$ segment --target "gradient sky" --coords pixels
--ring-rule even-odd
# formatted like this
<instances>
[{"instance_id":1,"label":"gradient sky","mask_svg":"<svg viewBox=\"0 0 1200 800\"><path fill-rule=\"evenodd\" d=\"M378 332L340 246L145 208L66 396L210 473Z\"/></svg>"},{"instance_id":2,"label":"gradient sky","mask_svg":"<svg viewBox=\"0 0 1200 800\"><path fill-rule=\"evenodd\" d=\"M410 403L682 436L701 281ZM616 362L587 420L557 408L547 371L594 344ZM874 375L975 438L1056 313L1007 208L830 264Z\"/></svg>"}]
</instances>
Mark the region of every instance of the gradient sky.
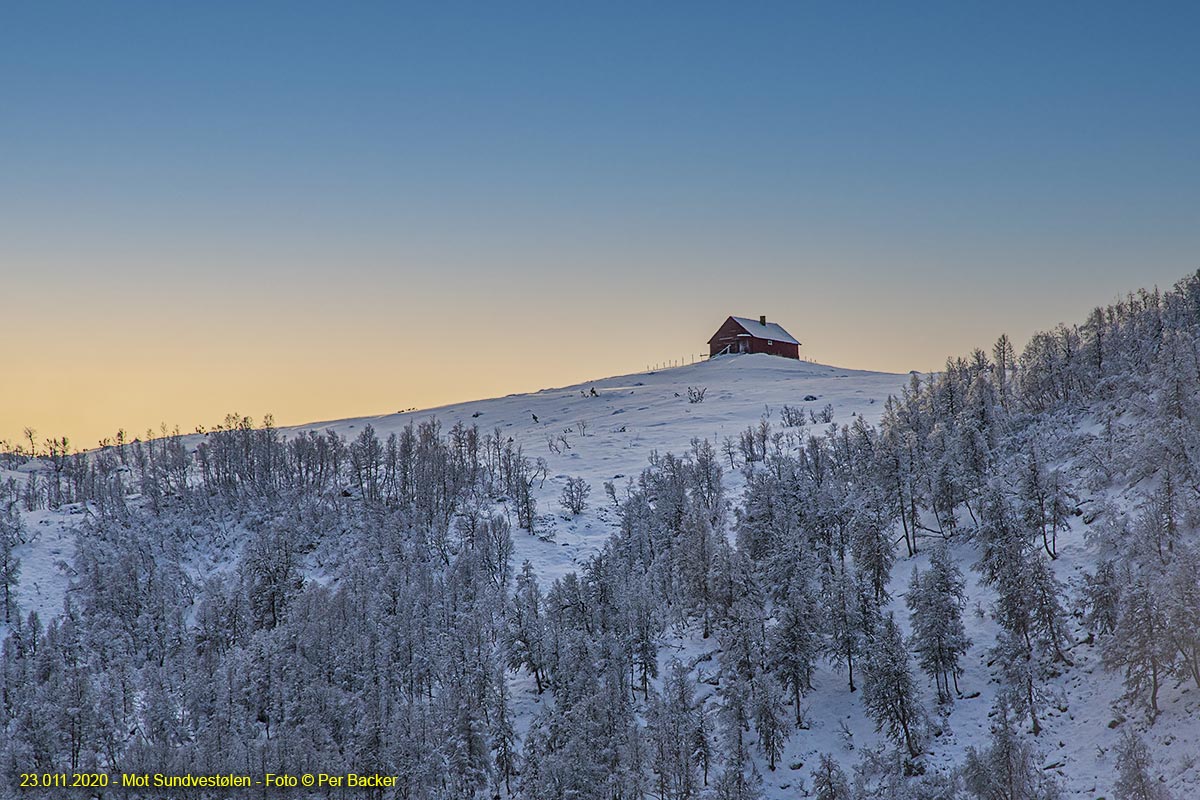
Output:
<instances>
[{"instance_id":1,"label":"gradient sky","mask_svg":"<svg viewBox=\"0 0 1200 800\"><path fill-rule=\"evenodd\" d=\"M1200 6L1133 3L562 3L50 2L0 4L0 438L18 439L23 425L88 446L120 427L213 424L229 410L290 423L376 413L567 384L695 354L727 314L768 315L798 336L805 357L848 367L929 371L1006 331L1017 341L1141 286L1166 286L1200 266Z\"/></svg>"}]
</instances>

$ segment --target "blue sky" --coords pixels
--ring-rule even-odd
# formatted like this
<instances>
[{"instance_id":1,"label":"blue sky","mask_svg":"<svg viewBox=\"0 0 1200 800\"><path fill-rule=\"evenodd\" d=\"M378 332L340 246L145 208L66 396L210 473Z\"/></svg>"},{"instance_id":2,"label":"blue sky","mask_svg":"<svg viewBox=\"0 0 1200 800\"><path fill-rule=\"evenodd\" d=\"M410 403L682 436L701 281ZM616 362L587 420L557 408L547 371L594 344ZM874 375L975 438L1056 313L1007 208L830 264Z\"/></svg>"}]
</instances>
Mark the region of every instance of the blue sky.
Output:
<instances>
[{"instance_id":1,"label":"blue sky","mask_svg":"<svg viewBox=\"0 0 1200 800\"><path fill-rule=\"evenodd\" d=\"M767 315L789 326L816 360L884 370L929 369L1006 331L1018 340L1142 285L1168 284L1200 266L1200 7L1193 4L902 4L62 3L0 4L0 262L13 326L29 335L8 370L65 390L83 381L98 389L90 425L207 421L233 408L296 420L418 405L583 379L695 353L725 314ZM336 382L368 382L362 392L289 405L312 359L326 361ZM42 404L15 410L48 430L77 424ZM529 356L529 320L553 334ZM168 381L154 370L178 360ZM80 371L61 378L64 359ZM18 423L3 419L0 439Z\"/></svg>"}]
</instances>

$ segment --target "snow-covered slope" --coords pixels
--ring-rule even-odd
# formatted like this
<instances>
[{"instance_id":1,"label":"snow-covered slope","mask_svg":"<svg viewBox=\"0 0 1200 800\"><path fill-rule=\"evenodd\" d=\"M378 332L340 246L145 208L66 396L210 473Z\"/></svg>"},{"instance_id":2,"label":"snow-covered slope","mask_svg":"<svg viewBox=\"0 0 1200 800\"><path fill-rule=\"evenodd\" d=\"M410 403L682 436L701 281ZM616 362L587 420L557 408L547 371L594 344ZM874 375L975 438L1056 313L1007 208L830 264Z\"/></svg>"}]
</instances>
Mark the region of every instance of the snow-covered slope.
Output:
<instances>
[{"instance_id":1,"label":"snow-covered slope","mask_svg":"<svg viewBox=\"0 0 1200 800\"><path fill-rule=\"evenodd\" d=\"M446 431L458 422L488 431L497 429L522 446L529 457L546 459L548 478L535 487L540 515L538 536L515 536L517 563L530 558L546 581L553 581L602 545L616 519L605 506L602 487L605 480L619 484L643 470L650 452L683 452L694 437L718 443L766 417L778 425L780 409L785 404L818 414L831 404L833 421L846 424L856 415L876 423L887 397L905 385L906 375L844 369L763 355L737 355L654 372L606 378L576 385L388 415L312 423L283 430L283 434L331 430L351 440L370 424L381 439L412 424L436 418ZM17 550L23 568L17 594L20 606L48 618L61 610L73 548L73 530L83 518L81 508L71 505L59 511L38 511L24 514L31 541ZM568 477L583 477L592 487L589 512L572 520L559 514L558 498ZM45 463L31 462L14 471L0 469L0 480L14 479L22 485L29 471L48 468ZM732 499L741 492L736 471L726 475ZM689 402L688 388L704 390L703 402ZM204 437L189 434L184 443L194 448Z\"/></svg>"},{"instance_id":2,"label":"snow-covered slope","mask_svg":"<svg viewBox=\"0 0 1200 800\"><path fill-rule=\"evenodd\" d=\"M488 431L497 429L523 446L528 457L546 459L549 477L536 488L542 538L516 534L517 560L532 559L542 577L550 581L569 570L603 543L615 518L606 513L602 485L611 480L619 488L627 477L637 477L652 451L683 453L694 438L707 439L717 446L765 418L778 430L784 404L818 415L830 404L834 423L847 424L857 415L876 424L888 395L898 394L910 376L839 368L764 355L733 355L660 371L607 378L571 386L382 416L303 425L292 430L332 430L350 440L370 424L381 439L413 422L436 418L445 430L459 422ZM591 511L572 520L560 515L558 500L567 477L582 477L592 486ZM726 479L731 499L740 496L740 475L727 471ZM703 402L689 402L688 388L704 390ZM825 421L809 427L826 428Z\"/></svg>"},{"instance_id":3,"label":"snow-covered slope","mask_svg":"<svg viewBox=\"0 0 1200 800\"><path fill-rule=\"evenodd\" d=\"M510 436L530 457L545 459L546 479L536 487L539 515L536 536L514 530L515 561L531 560L545 584L572 570L605 542L618 520L602 489L605 482L620 484L642 471L651 452L683 452L697 438L720 444L765 419L779 430L784 404L814 415L809 429L824 429L829 421L847 425L857 417L876 424L889 395L898 393L910 376L842 369L760 355L724 357L688 366L398 414L310 424L284 431L331 430L351 440L370 424L381 439L407 425L436 417L445 431L458 422ZM1050 682L1051 701L1039 741L1045 768L1061 776L1071 798L1111 797L1114 768L1112 752L1125 722L1112 709L1121 694L1120 675L1102 669L1098 648L1084 642L1084 633L1073 625L1072 666ZM769 799L802 796L818 753L831 752L848 770L864 748L883 741L862 709L859 693L849 693L844 676L825 662L814 677L815 690L803 701L810 728L792 733L779 768L772 772L761 766ZM953 553L968 578L968 633L973 642L960 683L965 694L942 720L928 761L947 768L961 762L967 747L985 745L997 682L987 651L995 639L996 625L984 611L993 598L968 568L979 557L971 544L956 544ZM37 536L18 553L24 565L17 597L22 606L50 616L61 608L78 509L26 514L26 523ZM1179 798L1200 796L1193 756L1199 746L1196 692L1173 682L1161 692L1162 717L1146 732L1167 783ZM1053 566L1062 582L1076 586L1084 569L1092 569L1095 557L1083 535L1087 526L1078 516L1060 537L1060 557ZM715 641L688 637L669 639L659 658L694 663L702 694L712 692L704 681L715 669ZM904 596L913 566L926 567L926 555L898 559L890 586L897 618L907 627ZM581 477L593 486L588 509L576 517L561 511L557 499L569 477ZM539 700L527 682L516 679L514 705L528 719ZM740 503L743 479L737 470L726 470L728 497ZM703 402L690 401L703 390ZM24 476L5 472L1 479ZM215 557L207 568L220 567Z\"/></svg>"},{"instance_id":4,"label":"snow-covered slope","mask_svg":"<svg viewBox=\"0 0 1200 800\"><path fill-rule=\"evenodd\" d=\"M310 425L303 429L331 429L350 439L370 423L381 437L412 422L435 417L447 428L457 422L500 430L548 463L548 478L538 491L540 537L515 532L516 560L530 559L544 583L572 570L603 543L618 520L600 490L605 480L619 484L643 470L650 452L684 452L696 437L717 445L766 419L778 430L784 404L818 415L831 405L833 423L848 424L857 416L874 425L879 421L886 399L908 383L910 375L857 371L760 355L723 357L688 366L407 413ZM1128 721L1113 708L1122 693L1120 674L1102 668L1099 648L1085 642L1083 628L1073 627L1072 667L1050 682L1048 711L1037 741L1046 770L1058 775L1072 798L1111 797L1115 772L1113 749ZM799 797L820 752L831 752L849 770L863 749L884 741L862 710L859 694L847 691L845 676L825 662L814 677L815 691L803 701L810 728L792 733L779 768L772 772L761 766L768 799ZM985 611L994 598L970 567L979 557L974 545L957 544L952 551L968 580L968 633L973 642L960 683L965 694L939 722L942 732L933 743L929 764L950 768L961 763L968 747L986 747L993 701L999 684L988 654L999 628ZM1163 716L1144 734L1161 766L1162 777L1178 798L1200 797L1193 757L1200 745L1195 692L1174 683L1163 691ZM1053 566L1058 577L1074 591L1085 569L1093 569L1095 556L1085 539L1086 524L1077 516L1060 536L1060 556ZM693 637L670 641L659 656L695 663L700 686L716 670L715 641ZM905 558L901 555L891 576L892 609L907 631L904 600L913 567L927 568L927 555ZM567 477L582 477L594 487L589 509L575 518L561 512L557 501ZM726 470L727 495L738 505L744 483L739 470ZM536 698L530 684L517 703L531 713ZM703 402L689 403L688 389L705 389ZM925 686L925 700L931 702L931 687ZM828 427L819 420L809 430Z\"/></svg>"}]
</instances>

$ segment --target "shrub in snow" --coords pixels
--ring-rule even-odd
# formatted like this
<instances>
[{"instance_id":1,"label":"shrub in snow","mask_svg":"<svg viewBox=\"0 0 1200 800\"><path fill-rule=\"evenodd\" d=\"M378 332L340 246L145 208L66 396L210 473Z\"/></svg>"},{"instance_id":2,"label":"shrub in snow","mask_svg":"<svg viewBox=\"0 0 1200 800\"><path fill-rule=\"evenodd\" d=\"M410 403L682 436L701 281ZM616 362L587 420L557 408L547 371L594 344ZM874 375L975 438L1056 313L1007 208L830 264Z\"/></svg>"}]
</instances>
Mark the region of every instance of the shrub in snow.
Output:
<instances>
[{"instance_id":1,"label":"shrub in snow","mask_svg":"<svg viewBox=\"0 0 1200 800\"><path fill-rule=\"evenodd\" d=\"M564 509L573 515L579 515L587 506L586 500L592 488L584 479L576 477L568 478L560 499L560 503Z\"/></svg>"}]
</instances>

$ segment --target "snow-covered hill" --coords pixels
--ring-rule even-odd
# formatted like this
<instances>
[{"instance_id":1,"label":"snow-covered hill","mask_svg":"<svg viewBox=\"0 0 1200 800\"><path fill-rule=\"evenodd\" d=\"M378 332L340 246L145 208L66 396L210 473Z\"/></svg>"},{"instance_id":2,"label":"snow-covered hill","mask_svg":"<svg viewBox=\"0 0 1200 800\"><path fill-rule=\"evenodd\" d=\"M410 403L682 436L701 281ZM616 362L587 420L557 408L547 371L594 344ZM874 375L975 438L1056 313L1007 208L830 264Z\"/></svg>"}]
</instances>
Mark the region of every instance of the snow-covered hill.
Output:
<instances>
[{"instance_id":1,"label":"snow-covered hill","mask_svg":"<svg viewBox=\"0 0 1200 800\"><path fill-rule=\"evenodd\" d=\"M786 405L802 411L811 426L822 429L832 423L847 424L859 415L872 425L878 422L888 395L898 394L910 376L840 368L764 355L735 355L653 372L606 378L577 385L401 413L303 425L292 431L331 430L350 440L370 424L381 439L415 422L436 418L446 430L458 422L485 431L498 430L522 445L527 456L545 459L549 473L535 488L542 517L537 528L543 538L516 535L518 560L531 559L546 582L564 574L604 543L616 518L604 509L603 483L610 480L618 487L645 468L650 453L685 452L693 439L706 439L717 446L765 418L779 429L781 410ZM591 485L590 512L572 519L561 514L558 499L568 477L581 477ZM740 475L725 462L732 498L740 493ZM689 402L689 388L704 391L702 402Z\"/></svg>"},{"instance_id":2,"label":"snow-covered hill","mask_svg":"<svg viewBox=\"0 0 1200 800\"><path fill-rule=\"evenodd\" d=\"M779 430L784 414L803 414L812 432L860 419L877 424L889 395L899 394L911 376L850 370L765 356L728 356L688 366L418 411L311 424L282 431L288 437L307 431L332 431L351 441L370 425L381 439L414 423L437 418L445 431L458 423L500 433L522 447L527 457L544 460L545 473L535 486L539 517L533 533L513 529L516 565L529 559L544 586L572 571L599 550L618 525L618 516L602 488L608 481L619 487L640 473L652 452L685 452L696 438L721 447L764 420ZM1086 632L1072 619L1071 666L1061 670L1046 686L1051 697L1038 741L1046 771L1061 777L1070 798L1110 797L1115 767L1112 752L1126 720L1112 710L1122 692L1119 674L1102 669L1098 648L1086 642ZM832 753L848 771L864 749L884 741L861 707L861 693L848 692L844 675L824 661L813 678L814 691L803 700L808 728L791 732L780 766L772 772L760 763L767 795L771 800L802 796L820 753ZM930 766L949 768L961 763L968 747L985 746L997 687L996 667L988 656L998 628L986 611L994 596L968 568L979 559L975 544L955 544L952 551L968 580L967 633L973 641L960 682L964 695L939 719L928 757ZM60 609L70 572L74 530L85 515L73 505L58 511L26 512L26 524L35 535L17 550L23 566L16 597L23 608L50 617ZM1200 796L1194 758L1200 743L1200 694L1183 682L1170 682L1159 697L1163 715L1147 734L1166 782L1179 798ZM701 697L713 696L716 639L672 631L658 656L663 668L672 657L691 665ZM1082 517L1073 517L1059 538L1059 557L1052 566L1061 581L1075 588L1097 559ZM907 631L904 597L913 567L927 568L927 554L906 558L901 554L891 579L892 610ZM518 731L522 731L542 701L530 678L512 676ZM558 500L568 478L582 478L593 487L587 510L575 516L560 510ZM224 550L195 553L190 565L198 578L229 568L236 556L236 544ZM739 505L746 478L727 460L725 481L731 503ZM307 564L309 578L325 582L331 573L318 551ZM22 480L35 463L5 474L0 477ZM930 687L920 675L925 700L931 697ZM193 448L203 437L191 436L186 440Z\"/></svg>"},{"instance_id":3,"label":"snow-covered hill","mask_svg":"<svg viewBox=\"0 0 1200 800\"><path fill-rule=\"evenodd\" d=\"M784 404L818 415L832 405L831 420L844 424L858 414L875 424L887 397L900 391L909 376L847 369L762 355L721 356L709 361L652 372L605 378L576 385L387 415L311 423L281 430L287 436L309 431L333 431L349 441L370 424L381 439L414 423L436 418L445 431L457 423L501 432L521 445L530 458L545 458L550 474L535 487L539 502L541 537L518 535L515 542L519 559L531 558L547 581L564 573L601 545L610 532L611 514L599 519L595 509L604 507L603 482L620 483L644 469L650 452L684 452L693 438L708 439L716 444L764 418L777 420ZM18 550L23 566L17 597L23 608L49 617L60 610L73 547L73 531L84 510L72 505L60 511L32 511L25 515L36 540ZM583 477L592 487L591 512L571 520L557 513L559 496L567 477ZM24 481L30 471L49 469L45 462L31 462L16 470L0 470L0 480ZM689 402L688 389L704 390L703 402ZM191 449L204 440L200 435L186 435L183 440ZM736 471L727 476L737 483Z\"/></svg>"}]
</instances>

